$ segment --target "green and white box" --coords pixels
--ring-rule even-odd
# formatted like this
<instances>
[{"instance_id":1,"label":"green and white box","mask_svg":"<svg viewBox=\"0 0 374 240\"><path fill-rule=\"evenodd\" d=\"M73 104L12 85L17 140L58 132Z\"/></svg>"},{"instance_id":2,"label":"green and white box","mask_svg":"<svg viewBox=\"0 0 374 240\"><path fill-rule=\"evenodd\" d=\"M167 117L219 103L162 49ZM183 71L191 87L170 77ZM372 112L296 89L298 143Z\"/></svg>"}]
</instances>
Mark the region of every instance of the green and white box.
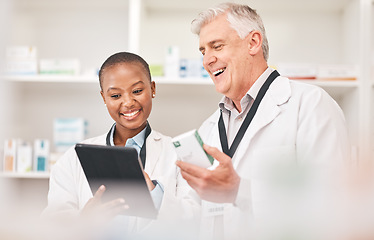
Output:
<instances>
[{"instance_id":1,"label":"green and white box","mask_svg":"<svg viewBox=\"0 0 374 240\"><path fill-rule=\"evenodd\" d=\"M197 130L195 129L188 132L182 134L174 138L173 139L173 144L176 150L179 159L186 162L205 168L210 167L213 163L214 160L213 157L206 153L203 147L203 142Z\"/></svg>"}]
</instances>

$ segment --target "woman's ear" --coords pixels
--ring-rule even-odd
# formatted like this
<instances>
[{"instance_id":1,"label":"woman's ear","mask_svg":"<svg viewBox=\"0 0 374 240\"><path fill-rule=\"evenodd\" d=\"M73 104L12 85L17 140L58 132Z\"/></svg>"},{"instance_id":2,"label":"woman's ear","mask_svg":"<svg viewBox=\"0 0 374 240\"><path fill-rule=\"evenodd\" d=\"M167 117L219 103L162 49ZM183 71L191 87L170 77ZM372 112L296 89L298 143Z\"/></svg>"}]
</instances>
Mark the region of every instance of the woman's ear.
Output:
<instances>
[{"instance_id":1,"label":"woman's ear","mask_svg":"<svg viewBox=\"0 0 374 240\"><path fill-rule=\"evenodd\" d=\"M253 56L257 54L260 51L262 51L262 36L260 32L256 30L255 30L251 32L250 32L246 38L248 38L248 46L249 54Z\"/></svg>"},{"instance_id":2,"label":"woman's ear","mask_svg":"<svg viewBox=\"0 0 374 240\"><path fill-rule=\"evenodd\" d=\"M156 86L154 81L152 81L151 84L151 88L152 98L155 98L156 94Z\"/></svg>"},{"instance_id":3,"label":"woman's ear","mask_svg":"<svg viewBox=\"0 0 374 240\"><path fill-rule=\"evenodd\" d=\"M103 91L100 91L100 93L104 102L105 106L106 104L106 103Z\"/></svg>"}]
</instances>

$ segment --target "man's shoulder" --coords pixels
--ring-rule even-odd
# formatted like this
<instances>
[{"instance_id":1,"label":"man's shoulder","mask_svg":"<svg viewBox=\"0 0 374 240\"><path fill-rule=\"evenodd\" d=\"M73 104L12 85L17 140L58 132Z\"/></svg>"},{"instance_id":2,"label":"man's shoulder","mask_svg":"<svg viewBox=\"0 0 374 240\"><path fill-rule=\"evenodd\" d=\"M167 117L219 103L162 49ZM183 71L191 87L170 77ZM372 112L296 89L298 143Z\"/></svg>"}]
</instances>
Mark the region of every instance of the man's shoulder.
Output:
<instances>
[{"instance_id":1,"label":"man's shoulder","mask_svg":"<svg viewBox=\"0 0 374 240\"><path fill-rule=\"evenodd\" d=\"M205 135L206 133L209 134L209 133L213 127L217 124L220 116L220 109L218 108L215 112L208 117L201 125L198 130L200 135Z\"/></svg>"}]
</instances>

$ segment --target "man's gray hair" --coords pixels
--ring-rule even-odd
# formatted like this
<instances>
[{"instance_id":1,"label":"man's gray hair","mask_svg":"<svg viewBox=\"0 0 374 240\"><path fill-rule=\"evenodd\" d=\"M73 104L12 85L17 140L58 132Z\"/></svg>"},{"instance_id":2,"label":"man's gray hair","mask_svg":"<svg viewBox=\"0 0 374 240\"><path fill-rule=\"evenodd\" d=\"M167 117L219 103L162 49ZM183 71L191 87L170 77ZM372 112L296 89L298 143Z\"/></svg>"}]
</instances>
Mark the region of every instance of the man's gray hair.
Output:
<instances>
[{"instance_id":1,"label":"man's gray hair","mask_svg":"<svg viewBox=\"0 0 374 240\"><path fill-rule=\"evenodd\" d=\"M255 10L246 5L242 5L233 3L224 3L215 7L207 9L199 14L197 18L192 21L191 25L191 29L192 33L199 35L202 27L206 24L214 20L218 16L227 13L227 19L229 22L231 27L237 32L239 37L243 40L251 31L256 30L260 32L263 38L262 49L265 60L267 61L269 56L269 47L264 26L261 18Z\"/></svg>"}]
</instances>

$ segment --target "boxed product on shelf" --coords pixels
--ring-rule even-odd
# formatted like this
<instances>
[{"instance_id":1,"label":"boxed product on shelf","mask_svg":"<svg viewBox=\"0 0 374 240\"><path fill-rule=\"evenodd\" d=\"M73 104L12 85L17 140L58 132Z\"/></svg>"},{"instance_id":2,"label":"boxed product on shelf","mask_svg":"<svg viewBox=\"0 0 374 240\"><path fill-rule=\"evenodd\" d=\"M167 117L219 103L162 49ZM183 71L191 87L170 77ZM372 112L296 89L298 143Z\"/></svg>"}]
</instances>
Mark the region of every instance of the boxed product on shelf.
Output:
<instances>
[{"instance_id":1,"label":"boxed product on shelf","mask_svg":"<svg viewBox=\"0 0 374 240\"><path fill-rule=\"evenodd\" d=\"M204 70L202 59L181 59L180 62L180 77L185 77L196 78L207 77L209 76L205 69Z\"/></svg>"},{"instance_id":2,"label":"boxed product on shelf","mask_svg":"<svg viewBox=\"0 0 374 240\"><path fill-rule=\"evenodd\" d=\"M14 172L16 167L16 156L17 150L16 152L17 140L15 139L6 139L4 143L4 150L3 167L3 171L6 172Z\"/></svg>"},{"instance_id":3,"label":"boxed product on shelf","mask_svg":"<svg viewBox=\"0 0 374 240\"><path fill-rule=\"evenodd\" d=\"M49 166L49 159L50 145L49 140L45 139L36 139L34 142L34 150L33 169L35 171L47 171Z\"/></svg>"},{"instance_id":4,"label":"boxed product on shelf","mask_svg":"<svg viewBox=\"0 0 374 240\"><path fill-rule=\"evenodd\" d=\"M36 75L38 71L37 60L37 51L36 47L32 46L11 46L6 48L6 52L5 61L6 61L5 68L5 74L14 75Z\"/></svg>"},{"instance_id":5,"label":"boxed product on shelf","mask_svg":"<svg viewBox=\"0 0 374 240\"><path fill-rule=\"evenodd\" d=\"M80 61L77 59L42 59L40 60L39 69L39 73L42 74L63 75L78 75L80 72Z\"/></svg>"},{"instance_id":6,"label":"boxed product on shelf","mask_svg":"<svg viewBox=\"0 0 374 240\"><path fill-rule=\"evenodd\" d=\"M82 141L85 139L86 133L87 122L82 118L56 118L54 121L54 127L53 134L55 150L58 152L63 152L73 146L77 143Z\"/></svg>"},{"instance_id":7,"label":"boxed product on shelf","mask_svg":"<svg viewBox=\"0 0 374 240\"><path fill-rule=\"evenodd\" d=\"M30 172L32 171L32 145L27 142L20 140L17 145L16 164L16 171L21 173Z\"/></svg>"},{"instance_id":8,"label":"boxed product on shelf","mask_svg":"<svg viewBox=\"0 0 374 240\"><path fill-rule=\"evenodd\" d=\"M295 79L306 80L310 79L311 80L316 79L317 75L317 67L315 64L301 63L279 63L276 68L280 74L281 75L287 77L290 79Z\"/></svg>"},{"instance_id":9,"label":"boxed product on shelf","mask_svg":"<svg viewBox=\"0 0 374 240\"><path fill-rule=\"evenodd\" d=\"M356 65L344 64L332 64L328 65L320 65L318 69L317 78L320 80L356 80L358 76L358 66Z\"/></svg>"},{"instance_id":10,"label":"boxed product on shelf","mask_svg":"<svg viewBox=\"0 0 374 240\"><path fill-rule=\"evenodd\" d=\"M179 77L180 67L179 47L175 46L169 46L167 49L166 53L164 69L164 73L165 77L177 78Z\"/></svg>"}]
</instances>

